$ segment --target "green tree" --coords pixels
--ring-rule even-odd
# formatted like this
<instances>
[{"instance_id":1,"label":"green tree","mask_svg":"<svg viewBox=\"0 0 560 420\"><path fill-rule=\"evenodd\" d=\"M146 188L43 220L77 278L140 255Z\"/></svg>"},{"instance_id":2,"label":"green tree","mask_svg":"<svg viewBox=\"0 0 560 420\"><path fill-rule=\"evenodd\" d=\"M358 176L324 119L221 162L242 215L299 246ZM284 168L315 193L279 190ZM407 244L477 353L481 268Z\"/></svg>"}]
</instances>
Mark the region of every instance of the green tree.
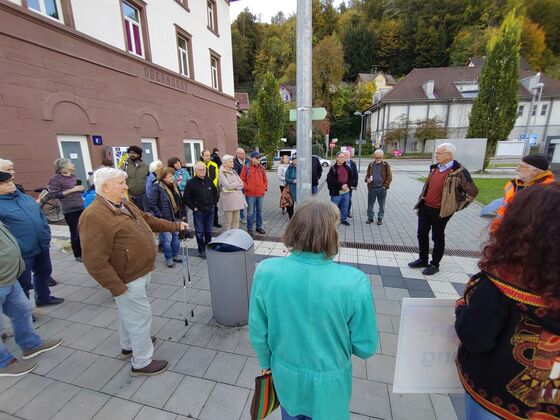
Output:
<instances>
[{"instance_id":1,"label":"green tree","mask_svg":"<svg viewBox=\"0 0 560 420\"><path fill-rule=\"evenodd\" d=\"M248 47L247 40L243 37L241 35L236 27L232 27L232 45L233 65L235 86L238 86L240 82L246 82L252 80L252 74L247 55Z\"/></svg>"},{"instance_id":2,"label":"green tree","mask_svg":"<svg viewBox=\"0 0 560 420\"><path fill-rule=\"evenodd\" d=\"M445 138L447 135L446 129L442 125L442 121L438 120L437 117L433 117L415 121L414 124L416 128L415 135L416 139L424 141Z\"/></svg>"},{"instance_id":3,"label":"green tree","mask_svg":"<svg viewBox=\"0 0 560 420\"><path fill-rule=\"evenodd\" d=\"M379 59L378 58L378 63L384 71L395 72L402 67L400 54L404 46L404 42L401 38L401 25L399 21L395 19L384 19L379 24L377 32L377 37L378 46L377 51Z\"/></svg>"},{"instance_id":4,"label":"green tree","mask_svg":"<svg viewBox=\"0 0 560 420\"><path fill-rule=\"evenodd\" d=\"M449 59L452 65L464 66L470 58L483 56L485 53L490 31L475 27L466 27L457 33L452 43L449 55Z\"/></svg>"},{"instance_id":5,"label":"green tree","mask_svg":"<svg viewBox=\"0 0 560 420\"><path fill-rule=\"evenodd\" d=\"M525 0L527 15L532 21L539 24L543 28L546 33L546 40L548 48L556 55L560 54L560 0Z\"/></svg>"},{"instance_id":6,"label":"green tree","mask_svg":"<svg viewBox=\"0 0 560 420\"><path fill-rule=\"evenodd\" d=\"M494 156L498 141L506 138L513 128L517 115L518 100L517 95L519 83L519 61L520 39L522 28L522 18L516 16L515 9L505 17L498 33L490 39L487 57L483 66L479 86L479 93L473 104L467 136L469 138L483 137L487 138L487 145L485 163L486 168L490 158Z\"/></svg>"},{"instance_id":7,"label":"green tree","mask_svg":"<svg viewBox=\"0 0 560 420\"><path fill-rule=\"evenodd\" d=\"M357 19L353 19L350 26L347 30L343 39L344 59L347 66L346 76L348 80L354 80L359 72L370 72L376 60L376 52L375 39L372 33L371 34L366 25Z\"/></svg>"},{"instance_id":8,"label":"green tree","mask_svg":"<svg viewBox=\"0 0 560 420\"><path fill-rule=\"evenodd\" d=\"M242 115L238 118L237 123L238 144L242 147L246 149L254 149L257 145L258 123L257 125L256 114L254 108L255 107L251 107L247 113Z\"/></svg>"},{"instance_id":9,"label":"green tree","mask_svg":"<svg viewBox=\"0 0 560 420\"><path fill-rule=\"evenodd\" d=\"M263 77L257 97L257 103L256 116L258 127L258 144L259 148L267 157L267 162L273 162L274 155L278 147L283 133L285 112L284 107L279 91L279 85L271 72L267 72Z\"/></svg>"},{"instance_id":10,"label":"green tree","mask_svg":"<svg viewBox=\"0 0 560 420\"><path fill-rule=\"evenodd\" d=\"M344 66L342 45L336 34L333 35L326 37L317 44L313 49L313 89L315 101L320 104L326 107L328 112L332 111L331 98L342 78L345 70Z\"/></svg>"}]
</instances>

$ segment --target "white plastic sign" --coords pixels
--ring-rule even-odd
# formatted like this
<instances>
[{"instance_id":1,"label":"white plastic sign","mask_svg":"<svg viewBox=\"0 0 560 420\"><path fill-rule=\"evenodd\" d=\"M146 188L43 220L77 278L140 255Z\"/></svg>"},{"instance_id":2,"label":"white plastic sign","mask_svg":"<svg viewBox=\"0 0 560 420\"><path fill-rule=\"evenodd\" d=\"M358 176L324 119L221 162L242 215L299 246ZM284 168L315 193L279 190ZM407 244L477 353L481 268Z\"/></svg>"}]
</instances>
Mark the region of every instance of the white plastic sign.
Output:
<instances>
[{"instance_id":1,"label":"white plastic sign","mask_svg":"<svg viewBox=\"0 0 560 420\"><path fill-rule=\"evenodd\" d=\"M76 153L71 153L69 154L70 158L71 159L78 159L78 154Z\"/></svg>"},{"instance_id":2,"label":"white plastic sign","mask_svg":"<svg viewBox=\"0 0 560 420\"><path fill-rule=\"evenodd\" d=\"M455 299L403 298L393 390L396 393L460 393L464 392L458 377L455 362L459 341L454 328L454 315Z\"/></svg>"}]
</instances>

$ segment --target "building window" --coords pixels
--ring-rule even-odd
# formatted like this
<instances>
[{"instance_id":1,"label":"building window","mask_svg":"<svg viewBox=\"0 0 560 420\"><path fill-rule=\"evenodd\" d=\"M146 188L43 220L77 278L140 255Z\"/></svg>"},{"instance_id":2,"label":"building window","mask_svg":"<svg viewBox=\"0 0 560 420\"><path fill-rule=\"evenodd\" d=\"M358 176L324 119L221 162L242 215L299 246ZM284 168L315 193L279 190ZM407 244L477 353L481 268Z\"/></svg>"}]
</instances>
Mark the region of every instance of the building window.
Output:
<instances>
[{"instance_id":1,"label":"building window","mask_svg":"<svg viewBox=\"0 0 560 420\"><path fill-rule=\"evenodd\" d=\"M534 116L536 115L537 111L537 105L533 105L532 110L532 111L531 115Z\"/></svg>"},{"instance_id":2,"label":"building window","mask_svg":"<svg viewBox=\"0 0 560 420\"><path fill-rule=\"evenodd\" d=\"M177 48L178 52L179 72L182 75L194 79L192 60L192 50L191 35L187 32L176 26L177 34Z\"/></svg>"},{"instance_id":3,"label":"building window","mask_svg":"<svg viewBox=\"0 0 560 420\"><path fill-rule=\"evenodd\" d=\"M28 7L33 10L43 15L58 21L64 24L64 19L61 5L60 0L27 0Z\"/></svg>"},{"instance_id":4,"label":"building window","mask_svg":"<svg viewBox=\"0 0 560 420\"><path fill-rule=\"evenodd\" d=\"M519 117L523 115L524 109L524 105L519 105L517 112L517 116Z\"/></svg>"},{"instance_id":5,"label":"building window","mask_svg":"<svg viewBox=\"0 0 560 420\"><path fill-rule=\"evenodd\" d=\"M188 11L190 11L188 5L188 0L177 0L175 1Z\"/></svg>"},{"instance_id":6,"label":"building window","mask_svg":"<svg viewBox=\"0 0 560 420\"><path fill-rule=\"evenodd\" d=\"M540 114L541 116L545 116L547 112L548 104L543 104L541 108L541 112Z\"/></svg>"},{"instance_id":7,"label":"building window","mask_svg":"<svg viewBox=\"0 0 560 420\"><path fill-rule=\"evenodd\" d=\"M216 6L216 2L213 0L207 0L207 9L208 27L211 31L217 34L218 34L217 10Z\"/></svg>"},{"instance_id":8,"label":"building window","mask_svg":"<svg viewBox=\"0 0 560 420\"><path fill-rule=\"evenodd\" d=\"M220 91L222 90L221 83L221 76L220 59L219 55L211 51L210 55L211 75L211 84L212 88Z\"/></svg>"},{"instance_id":9,"label":"building window","mask_svg":"<svg viewBox=\"0 0 560 420\"><path fill-rule=\"evenodd\" d=\"M122 9L125 33L125 39L127 51L137 56L148 59L147 48L147 34L146 29L147 27L144 14L144 8L139 6L138 4L127 1L122 1Z\"/></svg>"}]
</instances>

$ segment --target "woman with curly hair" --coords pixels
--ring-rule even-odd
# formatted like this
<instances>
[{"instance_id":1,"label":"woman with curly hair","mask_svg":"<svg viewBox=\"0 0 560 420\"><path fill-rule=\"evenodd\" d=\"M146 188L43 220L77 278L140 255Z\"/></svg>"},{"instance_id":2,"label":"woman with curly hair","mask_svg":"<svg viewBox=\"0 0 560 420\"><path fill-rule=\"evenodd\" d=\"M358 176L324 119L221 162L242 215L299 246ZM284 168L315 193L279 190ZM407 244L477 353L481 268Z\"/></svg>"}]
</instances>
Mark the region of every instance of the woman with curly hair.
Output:
<instances>
[{"instance_id":1,"label":"woman with curly hair","mask_svg":"<svg viewBox=\"0 0 560 420\"><path fill-rule=\"evenodd\" d=\"M560 182L535 186L519 193L511 203L501 222L500 228L485 247L479 266L482 270L468 282L463 299L457 300L455 329L461 342L458 352L457 363L460 378L466 393L466 405L467 419L556 419L560 417L560 248L558 244L560 237Z\"/></svg>"}]
</instances>

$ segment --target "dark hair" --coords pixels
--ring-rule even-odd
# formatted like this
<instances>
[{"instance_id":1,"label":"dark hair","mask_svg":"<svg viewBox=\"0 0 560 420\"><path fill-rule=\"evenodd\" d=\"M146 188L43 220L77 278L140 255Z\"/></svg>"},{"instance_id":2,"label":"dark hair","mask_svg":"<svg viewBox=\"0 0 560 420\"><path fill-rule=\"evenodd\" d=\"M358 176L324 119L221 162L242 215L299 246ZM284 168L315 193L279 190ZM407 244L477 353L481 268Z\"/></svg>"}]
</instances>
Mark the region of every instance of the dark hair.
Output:
<instances>
[{"instance_id":1,"label":"dark hair","mask_svg":"<svg viewBox=\"0 0 560 420\"><path fill-rule=\"evenodd\" d=\"M173 174L176 172L174 168L169 167L165 167L160 169L157 171L157 180L160 181L164 179L168 174Z\"/></svg>"},{"instance_id":2,"label":"dark hair","mask_svg":"<svg viewBox=\"0 0 560 420\"><path fill-rule=\"evenodd\" d=\"M172 167L177 163L179 162L180 164L181 160L177 157L172 157L168 159L167 163L168 167Z\"/></svg>"},{"instance_id":3,"label":"dark hair","mask_svg":"<svg viewBox=\"0 0 560 420\"><path fill-rule=\"evenodd\" d=\"M482 258L479 263L479 267L485 270L492 271L502 267L515 275L515 284L543 297L549 306L556 310L560 309L560 247L558 243L560 236L560 182L555 183L535 185L518 192L509 206L497 230L484 248Z\"/></svg>"},{"instance_id":4,"label":"dark hair","mask_svg":"<svg viewBox=\"0 0 560 420\"><path fill-rule=\"evenodd\" d=\"M140 147L136 146L132 145L134 146L129 146L127 150L127 153L134 152L140 156L142 156L143 151Z\"/></svg>"},{"instance_id":5,"label":"dark hair","mask_svg":"<svg viewBox=\"0 0 560 420\"><path fill-rule=\"evenodd\" d=\"M110 159L104 158L106 159L102 159L101 164L102 166L109 167L114 167L114 164L112 160Z\"/></svg>"}]
</instances>

